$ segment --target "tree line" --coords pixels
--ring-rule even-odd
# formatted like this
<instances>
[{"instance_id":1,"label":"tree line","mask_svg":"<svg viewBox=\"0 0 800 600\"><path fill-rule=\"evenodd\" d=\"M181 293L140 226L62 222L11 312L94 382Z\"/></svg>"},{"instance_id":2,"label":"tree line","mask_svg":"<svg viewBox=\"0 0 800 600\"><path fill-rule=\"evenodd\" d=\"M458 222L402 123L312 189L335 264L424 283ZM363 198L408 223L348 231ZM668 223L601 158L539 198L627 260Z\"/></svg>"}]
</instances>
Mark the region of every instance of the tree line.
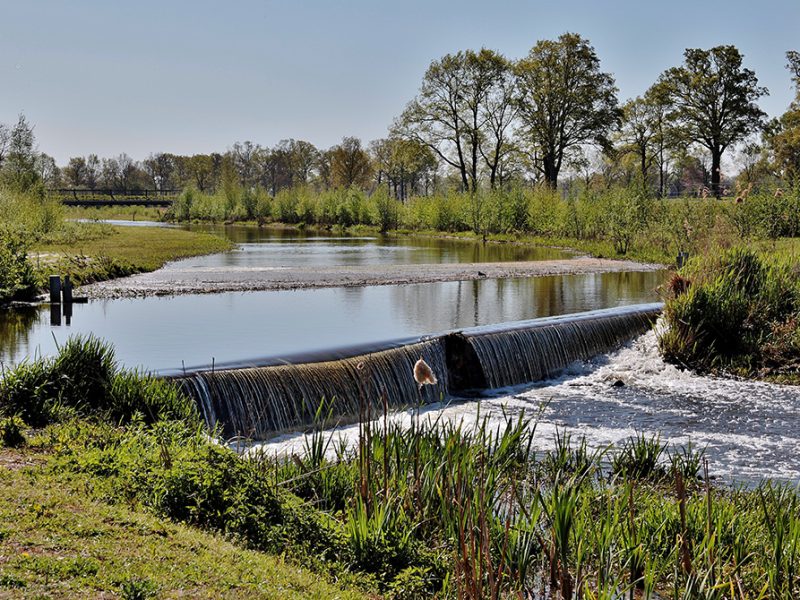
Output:
<instances>
[{"instance_id":1,"label":"tree line","mask_svg":"<svg viewBox=\"0 0 800 600\"><path fill-rule=\"evenodd\" d=\"M525 57L514 61L491 49L460 51L431 62L417 94L390 126L388 137L365 144L356 137L346 137L332 148L320 149L305 140L283 140L271 148L248 141L235 143L226 152L185 156L159 152L137 162L125 153L115 157L75 156L59 168L51 157L36 150L32 127L22 115L14 126L0 124L0 182L23 189L33 186L131 190L195 188L207 193L235 182L248 190L259 186L273 196L283 189L304 185L324 189L356 187L367 191L384 184L399 201L452 187L470 193L482 188L504 188L518 183L543 184L555 189L565 174L588 185L638 184L658 196L684 192L718 196L727 194L735 183L723 171L723 157L737 151L739 188L761 182L795 186L800 180L800 53L787 51L788 67L798 95L782 116L769 120L757 101L768 93L733 45L686 50L681 64L663 72L642 95L620 104L613 75L604 71L590 42L576 33L565 33L555 40L539 40Z\"/></svg>"}]
</instances>

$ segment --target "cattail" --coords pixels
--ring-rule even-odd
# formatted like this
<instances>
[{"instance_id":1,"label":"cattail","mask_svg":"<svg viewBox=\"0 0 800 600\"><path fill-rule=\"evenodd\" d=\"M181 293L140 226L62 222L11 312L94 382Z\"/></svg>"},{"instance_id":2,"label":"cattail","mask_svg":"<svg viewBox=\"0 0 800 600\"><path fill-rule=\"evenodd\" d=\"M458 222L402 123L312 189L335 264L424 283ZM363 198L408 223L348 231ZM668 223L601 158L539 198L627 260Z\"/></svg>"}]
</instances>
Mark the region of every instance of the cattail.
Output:
<instances>
[{"instance_id":1,"label":"cattail","mask_svg":"<svg viewBox=\"0 0 800 600\"><path fill-rule=\"evenodd\" d=\"M420 388L425 385L435 385L437 382L437 378L428 364L427 364L421 356L414 366L413 371L414 378Z\"/></svg>"}]
</instances>

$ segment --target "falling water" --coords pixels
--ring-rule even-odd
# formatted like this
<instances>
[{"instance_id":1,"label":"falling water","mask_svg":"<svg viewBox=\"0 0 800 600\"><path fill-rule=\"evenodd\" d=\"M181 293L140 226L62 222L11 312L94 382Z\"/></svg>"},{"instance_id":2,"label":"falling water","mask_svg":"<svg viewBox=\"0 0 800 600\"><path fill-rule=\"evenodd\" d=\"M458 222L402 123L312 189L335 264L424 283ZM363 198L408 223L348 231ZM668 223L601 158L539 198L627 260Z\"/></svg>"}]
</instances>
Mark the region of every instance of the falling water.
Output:
<instances>
[{"instance_id":1,"label":"falling water","mask_svg":"<svg viewBox=\"0 0 800 600\"><path fill-rule=\"evenodd\" d=\"M310 424L319 418L328 421L357 417L363 410L365 417L377 415L383 408L383 398L391 408L418 403L427 404L447 396L446 360L442 340L438 338L363 355L323 362L200 372L178 379L186 391L196 399L209 427L220 426L226 436L241 436L261 440L275 432ZM439 384L418 389L412 375L413 364L422 356L439 378Z\"/></svg>"},{"instance_id":2,"label":"falling water","mask_svg":"<svg viewBox=\"0 0 800 600\"><path fill-rule=\"evenodd\" d=\"M469 390L493 388L547 379L574 362L613 350L649 328L661 308L658 303L468 329L417 342L334 360L199 372L177 378L183 387L197 402L209 427L221 427L225 435L264 439L277 432L308 425L319 419L329 423L379 415L385 403L391 408L435 402L447 398L450 391L462 394ZM412 375L413 364L421 357L428 362L439 379L439 384L418 389Z\"/></svg>"},{"instance_id":3,"label":"falling water","mask_svg":"<svg viewBox=\"0 0 800 600\"><path fill-rule=\"evenodd\" d=\"M645 332L651 327L661 310L661 304L650 304L630 307L594 311L575 315L540 319L465 330L461 334L475 353L482 369L485 380L485 387L496 388L549 379L576 360L587 360L597 355L615 350L633 337Z\"/></svg>"}]
</instances>

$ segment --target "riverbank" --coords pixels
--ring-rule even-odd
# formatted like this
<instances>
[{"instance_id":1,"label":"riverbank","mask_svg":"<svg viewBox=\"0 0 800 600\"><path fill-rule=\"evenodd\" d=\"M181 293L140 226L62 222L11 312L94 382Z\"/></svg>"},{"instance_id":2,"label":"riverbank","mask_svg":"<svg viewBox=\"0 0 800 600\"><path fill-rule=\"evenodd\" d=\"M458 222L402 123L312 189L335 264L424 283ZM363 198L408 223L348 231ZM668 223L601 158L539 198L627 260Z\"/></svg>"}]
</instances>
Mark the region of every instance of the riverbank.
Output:
<instances>
[{"instance_id":1,"label":"riverbank","mask_svg":"<svg viewBox=\"0 0 800 600\"><path fill-rule=\"evenodd\" d=\"M99 223L73 223L65 233L34 244L28 253L28 259L33 268L40 289L44 289L48 276L53 273L68 275L78 285L113 279L156 270L164 266L167 262L183 258L226 251L233 248L234 244L225 238L207 233L155 227L122 227Z\"/></svg>"},{"instance_id":2,"label":"riverbank","mask_svg":"<svg viewBox=\"0 0 800 600\"><path fill-rule=\"evenodd\" d=\"M98 487L100 477L78 473L59 473L50 466L52 448L3 448L0 444L0 597L101 597L146 598L167 597L216 598L330 598L353 599L364 597L359 593L342 589L327 583L314 573L278 556L246 549L221 535L202 531L123 503L108 504L87 491Z\"/></svg>"}]
</instances>

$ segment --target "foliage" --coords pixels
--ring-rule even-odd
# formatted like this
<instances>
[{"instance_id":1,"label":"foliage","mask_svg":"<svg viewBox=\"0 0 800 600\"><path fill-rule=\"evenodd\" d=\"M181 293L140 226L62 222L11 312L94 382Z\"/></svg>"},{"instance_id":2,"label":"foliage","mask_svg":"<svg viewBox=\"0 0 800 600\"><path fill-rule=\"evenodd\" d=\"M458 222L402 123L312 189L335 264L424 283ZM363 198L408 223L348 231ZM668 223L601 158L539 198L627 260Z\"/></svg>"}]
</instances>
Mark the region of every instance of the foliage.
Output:
<instances>
[{"instance_id":1,"label":"foliage","mask_svg":"<svg viewBox=\"0 0 800 600\"><path fill-rule=\"evenodd\" d=\"M766 114L757 106L757 100L768 92L760 86L753 70L742 67L743 57L735 46L716 46L708 50L698 49L687 49L684 54L684 65L666 70L659 78L658 89L671 105L669 117L677 129L678 135L688 143L697 143L708 149L712 156L711 174L712 192L720 197L721 157L725 150L762 126Z\"/></svg>"},{"instance_id":2,"label":"foliage","mask_svg":"<svg viewBox=\"0 0 800 600\"><path fill-rule=\"evenodd\" d=\"M569 152L582 144L591 143L608 146L608 133L619 122L620 114L617 106L616 89L612 75L600 71L600 61L589 41L576 34L566 32L556 40L541 40L533 47L528 55L514 66L521 92L520 111L522 126L541 159L540 168L548 185L555 188L560 170Z\"/></svg>"},{"instance_id":3,"label":"foliage","mask_svg":"<svg viewBox=\"0 0 800 600\"><path fill-rule=\"evenodd\" d=\"M123 502L109 502L110 496L103 496L107 476L60 470L43 463L40 447L21 451L28 467L21 469L0 467L0 553L5 557L0 572L0 596L33 598L58 597L145 597L151 591L158 590L158 597L178 597L236 599L247 597L278 599L354 599L367 596L326 582L325 573L312 572L282 557L247 549L233 539L174 522ZM47 437L68 439L68 428L76 436L75 425L67 425L58 433L48 432ZM113 440L119 431L104 432Z\"/></svg>"},{"instance_id":4,"label":"foliage","mask_svg":"<svg viewBox=\"0 0 800 600\"><path fill-rule=\"evenodd\" d=\"M29 425L36 427L74 415L102 418L114 423L137 421L152 423L165 419L178 419L197 423L199 418L193 402L184 396L168 381L141 374L120 370L117 366L112 347L93 337L72 336L60 349L55 357L26 361L5 372L0 382L0 413L10 416L18 415Z\"/></svg>"},{"instance_id":5,"label":"foliage","mask_svg":"<svg viewBox=\"0 0 800 600\"><path fill-rule=\"evenodd\" d=\"M666 327L660 333L659 344L666 360L703 371L720 371L731 370L748 374L792 371L797 369L798 351L795 332L800 302L800 287L796 274L796 262L786 257L764 258L752 250L735 248L692 261L680 274L690 282L687 291L667 300L665 309Z\"/></svg>"},{"instance_id":6,"label":"foliage","mask_svg":"<svg viewBox=\"0 0 800 600\"><path fill-rule=\"evenodd\" d=\"M22 446L26 443L26 438L23 432L24 424L19 417L13 415L3 418L0 422L0 440L3 446L15 448Z\"/></svg>"},{"instance_id":7,"label":"foliage","mask_svg":"<svg viewBox=\"0 0 800 600\"><path fill-rule=\"evenodd\" d=\"M31 297L35 288L35 280L32 268L27 258L28 241L22 232L12 230L6 226L0 224L0 303L20 297Z\"/></svg>"}]
</instances>

